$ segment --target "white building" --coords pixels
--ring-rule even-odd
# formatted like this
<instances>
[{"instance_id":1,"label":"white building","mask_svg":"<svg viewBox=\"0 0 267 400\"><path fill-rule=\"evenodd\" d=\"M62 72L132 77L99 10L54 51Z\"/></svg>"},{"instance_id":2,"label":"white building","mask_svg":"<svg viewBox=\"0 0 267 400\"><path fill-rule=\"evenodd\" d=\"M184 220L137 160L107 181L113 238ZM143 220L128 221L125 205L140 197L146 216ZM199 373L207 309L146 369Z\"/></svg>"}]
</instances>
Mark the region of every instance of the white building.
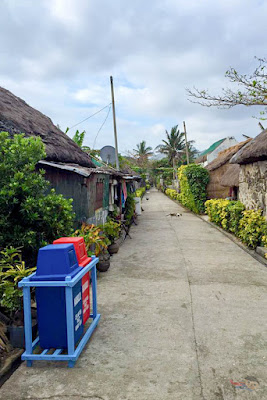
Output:
<instances>
[{"instance_id":1,"label":"white building","mask_svg":"<svg viewBox=\"0 0 267 400\"><path fill-rule=\"evenodd\" d=\"M204 166L205 166L211 162L216 158L217 158L219 152L223 150L227 149L232 146L233 146L238 143L236 139L233 137L227 137L225 138L220 140L212 144L209 148L202 152L200 154L196 160L195 161L196 164L200 164Z\"/></svg>"}]
</instances>

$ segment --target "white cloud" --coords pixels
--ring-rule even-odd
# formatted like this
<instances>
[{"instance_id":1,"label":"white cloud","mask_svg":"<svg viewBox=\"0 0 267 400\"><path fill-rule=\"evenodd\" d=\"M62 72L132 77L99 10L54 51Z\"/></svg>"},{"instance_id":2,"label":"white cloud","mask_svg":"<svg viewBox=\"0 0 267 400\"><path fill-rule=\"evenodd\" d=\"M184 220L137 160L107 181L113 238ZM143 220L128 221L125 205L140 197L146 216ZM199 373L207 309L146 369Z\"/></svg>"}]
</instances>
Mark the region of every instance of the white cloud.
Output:
<instances>
[{"instance_id":1,"label":"white cloud","mask_svg":"<svg viewBox=\"0 0 267 400\"><path fill-rule=\"evenodd\" d=\"M121 0L92 2L87 0L40 0L36 2L29 0L5 0L0 3L0 84L13 92L50 117L64 129L82 120L110 102L109 76L113 74L118 122L119 146L123 151L135 147L137 142L144 139L154 148L164 136L164 131L177 124L182 128L182 121L186 120L190 139L196 140L196 147L203 149L222 137L234 135L242 139L241 132L254 136L259 132L256 120L251 117L259 112L255 109L241 108L225 111L203 108L188 101L185 88L195 86L217 92L227 84L223 74L230 65L244 73L252 71L256 64L253 56L266 57L265 38L267 34L266 16L267 12L267 2L247 0L228 0L215 2L211 0L155 0L127 2ZM87 130L86 143L91 146L108 110L104 111L76 128ZM112 113L97 138L97 147L113 143Z\"/></svg>"}]
</instances>

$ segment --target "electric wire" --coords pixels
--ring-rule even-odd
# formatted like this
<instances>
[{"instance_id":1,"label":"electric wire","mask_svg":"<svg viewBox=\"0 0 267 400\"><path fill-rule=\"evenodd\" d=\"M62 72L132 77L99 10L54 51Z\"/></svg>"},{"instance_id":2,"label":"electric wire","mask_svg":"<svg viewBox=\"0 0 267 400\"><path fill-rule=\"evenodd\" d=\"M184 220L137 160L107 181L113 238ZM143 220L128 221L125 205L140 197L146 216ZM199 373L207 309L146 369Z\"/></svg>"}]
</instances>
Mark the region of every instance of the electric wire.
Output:
<instances>
[{"instance_id":1,"label":"electric wire","mask_svg":"<svg viewBox=\"0 0 267 400\"><path fill-rule=\"evenodd\" d=\"M111 102L109 105L109 109L107 114L104 120L97 133L94 140L92 149L94 149L95 144L98 136L105 123L106 122L110 112L111 106Z\"/></svg>"},{"instance_id":2,"label":"electric wire","mask_svg":"<svg viewBox=\"0 0 267 400\"><path fill-rule=\"evenodd\" d=\"M69 130L75 127L89 119L96 115L108 107L109 107L110 110L111 103L110 103L104 107L88 117L74 125L69 128Z\"/></svg>"}]
</instances>

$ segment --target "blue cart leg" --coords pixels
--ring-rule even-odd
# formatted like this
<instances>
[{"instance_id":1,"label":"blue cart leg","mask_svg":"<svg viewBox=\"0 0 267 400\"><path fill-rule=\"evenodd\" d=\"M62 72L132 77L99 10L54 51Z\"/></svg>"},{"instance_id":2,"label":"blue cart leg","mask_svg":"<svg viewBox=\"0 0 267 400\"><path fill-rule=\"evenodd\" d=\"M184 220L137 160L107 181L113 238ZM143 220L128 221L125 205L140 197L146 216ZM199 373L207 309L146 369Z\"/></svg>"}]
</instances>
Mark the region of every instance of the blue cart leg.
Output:
<instances>
[{"instance_id":1,"label":"blue cart leg","mask_svg":"<svg viewBox=\"0 0 267 400\"><path fill-rule=\"evenodd\" d=\"M68 366L69 368L73 368L75 365L75 361L68 361Z\"/></svg>"},{"instance_id":2,"label":"blue cart leg","mask_svg":"<svg viewBox=\"0 0 267 400\"><path fill-rule=\"evenodd\" d=\"M31 300L30 287L23 287L23 295L24 315L24 320L25 340L25 344L26 354L28 355L32 354L32 328L31 307ZM28 367L32 366L32 361L28 360L30 361L27 361L27 365Z\"/></svg>"},{"instance_id":3,"label":"blue cart leg","mask_svg":"<svg viewBox=\"0 0 267 400\"><path fill-rule=\"evenodd\" d=\"M27 360L26 363L27 367L32 367L32 363L34 363L30 360Z\"/></svg>"},{"instance_id":4,"label":"blue cart leg","mask_svg":"<svg viewBox=\"0 0 267 400\"><path fill-rule=\"evenodd\" d=\"M75 350L74 327L74 320L73 299L73 288L66 285L65 289L66 309L67 329L67 339L68 355L73 355ZM66 281L72 279L69 277L65 277ZM69 366L73 366L71 361L69 361Z\"/></svg>"},{"instance_id":5,"label":"blue cart leg","mask_svg":"<svg viewBox=\"0 0 267 400\"><path fill-rule=\"evenodd\" d=\"M92 291L93 309L93 318L94 320L97 316L97 282L96 271L96 267L95 265L92 269L91 277L92 281Z\"/></svg>"}]
</instances>

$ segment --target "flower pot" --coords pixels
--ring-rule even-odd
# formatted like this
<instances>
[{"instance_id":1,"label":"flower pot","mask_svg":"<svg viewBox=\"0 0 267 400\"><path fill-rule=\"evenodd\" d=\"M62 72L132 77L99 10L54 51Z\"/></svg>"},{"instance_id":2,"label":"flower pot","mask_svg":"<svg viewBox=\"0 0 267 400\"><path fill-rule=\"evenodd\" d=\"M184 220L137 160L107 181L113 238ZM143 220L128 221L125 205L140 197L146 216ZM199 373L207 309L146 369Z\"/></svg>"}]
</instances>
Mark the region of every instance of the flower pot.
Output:
<instances>
[{"instance_id":1,"label":"flower pot","mask_svg":"<svg viewBox=\"0 0 267 400\"><path fill-rule=\"evenodd\" d=\"M24 327L24 326L9 325L7 328L9 335L9 340L11 345L15 348L24 348L25 346ZM32 335L33 341L37 336L38 326L36 320L32 320Z\"/></svg>"},{"instance_id":2,"label":"flower pot","mask_svg":"<svg viewBox=\"0 0 267 400\"><path fill-rule=\"evenodd\" d=\"M105 272L109 269L110 265L110 261L108 259L107 261L103 260L104 261L99 261L99 262L96 266L97 270L100 272Z\"/></svg>"},{"instance_id":3,"label":"flower pot","mask_svg":"<svg viewBox=\"0 0 267 400\"><path fill-rule=\"evenodd\" d=\"M119 244L115 242L113 243L112 244L108 246L108 251L111 255L112 254L118 253L119 249Z\"/></svg>"}]
</instances>

